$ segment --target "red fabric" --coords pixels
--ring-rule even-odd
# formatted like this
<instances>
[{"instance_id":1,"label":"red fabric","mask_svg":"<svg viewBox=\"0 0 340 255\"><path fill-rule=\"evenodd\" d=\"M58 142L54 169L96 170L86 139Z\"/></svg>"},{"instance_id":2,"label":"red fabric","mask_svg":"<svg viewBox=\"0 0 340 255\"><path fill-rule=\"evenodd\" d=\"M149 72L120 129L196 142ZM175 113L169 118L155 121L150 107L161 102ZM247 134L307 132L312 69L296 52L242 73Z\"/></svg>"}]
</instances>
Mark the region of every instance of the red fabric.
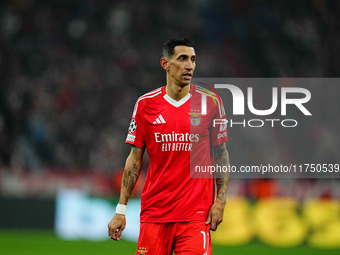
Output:
<instances>
[{"instance_id":1,"label":"red fabric","mask_svg":"<svg viewBox=\"0 0 340 255\"><path fill-rule=\"evenodd\" d=\"M209 229L211 225L207 225L202 222L183 222L181 223L141 223L141 225L136 255L142 254L155 255L171 255L174 250L175 255L212 255L211 241L211 237Z\"/></svg>"},{"instance_id":2,"label":"red fabric","mask_svg":"<svg viewBox=\"0 0 340 255\"><path fill-rule=\"evenodd\" d=\"M191 89L188 96L177 102L166 96L165 86L146 94L138 99L133 114L126 142L141 148L146 147L150 162L141 198L141 222L165 223L170 222L205 221L208 212L214 198L214 184L212 178L190 178L199 176L190 176L190 166L192 171L196 166L213 165L213 161L210 153L211 145L219 145L227 141L226 130L220 126L213 127L213 118L226 119L222 103L218 97L207 93L195 85L191 85ZM206 102L206 114L202 114L202 100Z\"/></svg>"}]
</instances>

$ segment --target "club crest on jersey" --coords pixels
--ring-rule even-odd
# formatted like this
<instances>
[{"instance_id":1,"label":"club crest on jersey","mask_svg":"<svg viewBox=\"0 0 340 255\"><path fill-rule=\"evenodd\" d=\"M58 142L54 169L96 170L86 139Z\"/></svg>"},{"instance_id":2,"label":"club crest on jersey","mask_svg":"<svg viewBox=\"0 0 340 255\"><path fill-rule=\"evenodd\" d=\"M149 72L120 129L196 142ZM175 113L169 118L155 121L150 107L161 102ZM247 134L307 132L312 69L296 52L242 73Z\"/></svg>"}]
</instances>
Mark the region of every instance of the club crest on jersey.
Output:
<instances>
[{"instance_id":1,"label":"club crest on jersey","mask_svg":"<svg viewBox=\"0 0 340 255\"><path fill-rule=\"evenodd\" d=\"M198 116L202 115L201 114L199 110L190 110L192 111L188 113L191 117L190 116L190 121L191 125L196 126L198 126L200 123L200 118Z\"/></svg>"},{"instance_id":2,"label":"club crest on jersey","mask_svg":"<svg viewBox=\"0 0 340 255\"><path fill-rule=\"evenodd\" d=\"M131 134L134 133L137 127L137 125L135 121L135 119L133 119L130 124L129 129L128 129Z\"/></svg>"},{"instance_id":3,"label":"club crest on jersey","mask_svg":"<svg viewBox=\"0 0 340 255\"><path fill-rule=\"evenodd\" d=\"M147 247L138 247L137 251L138 255L142 255L147 253L148 251Z\"/></svg>"}]
</instances>

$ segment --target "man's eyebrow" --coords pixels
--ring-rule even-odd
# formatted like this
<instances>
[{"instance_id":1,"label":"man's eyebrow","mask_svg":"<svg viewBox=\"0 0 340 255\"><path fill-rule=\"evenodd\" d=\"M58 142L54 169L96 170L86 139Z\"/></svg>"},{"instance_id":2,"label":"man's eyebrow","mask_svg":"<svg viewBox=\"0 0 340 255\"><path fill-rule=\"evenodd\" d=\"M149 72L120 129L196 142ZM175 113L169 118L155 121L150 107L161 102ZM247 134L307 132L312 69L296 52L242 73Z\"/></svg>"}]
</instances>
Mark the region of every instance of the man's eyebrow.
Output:
<instances>
[{"instance_id":1,"label":"man's eyebrow","mask_svg":"<svg viewBox=\"0 0 340 255\"><path fill-rule=\"evenodd\" d=\"M189 55L187 54L183 54L185 53L181 54L177 57L183 57L181 56L189 57ZM196 55L194 54L190 56L190 58L195 57L196 59Z\"/></svg>"}]
</instances>

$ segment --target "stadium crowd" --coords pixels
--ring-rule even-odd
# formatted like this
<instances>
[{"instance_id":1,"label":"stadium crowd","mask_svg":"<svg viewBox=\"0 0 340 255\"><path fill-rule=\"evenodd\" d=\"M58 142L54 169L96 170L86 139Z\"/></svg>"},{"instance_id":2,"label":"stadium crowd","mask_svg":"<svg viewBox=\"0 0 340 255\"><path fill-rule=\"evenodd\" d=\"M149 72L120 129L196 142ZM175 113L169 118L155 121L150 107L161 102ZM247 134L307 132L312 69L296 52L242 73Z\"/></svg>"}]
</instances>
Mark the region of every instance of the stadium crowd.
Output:
<instances>
[{"instance_id":1,"label":"stadium crowd","mask_svg":"<svg viewBox=\"0 0 340 255\"><path fill-rule=\"evenodd\" d=\"M1 74L0 99L0 167L13 170L40 171L49 168L57 168L78 171L85 169L107 173L121 169L129 149L124 143L133 107L138 96L164 84L165 78L159 63L162 42L171 37L178 36L195 39L198 59L195 77L338 77L340 73L340 50L339 23L340 2L319 0L307 1L252 1L238 0L220 1L194 0L178 1L119 1L99 0L73 1L13 0L0 3L0 70ZM288 151L301 131L307 135L302 139L314 141L314 145L321 146L319 155L306 155L300 161L317 156L320 162L331 160L340 154L338 130L340 125L335 104L339 95L326 90L322 102L317 100L310 102L313 115L324 114L335 117L332 122L312 123L310 127L300 126L291 137L295 139L278 138L276 143L285 143ZM236 152L242 152L242 161L246 162L271 152L264 142L256 151L250 146L252 142L247 136L233 137L234 141L230 150L232 162L238 161Z\"/></svg>"}]
</instances>

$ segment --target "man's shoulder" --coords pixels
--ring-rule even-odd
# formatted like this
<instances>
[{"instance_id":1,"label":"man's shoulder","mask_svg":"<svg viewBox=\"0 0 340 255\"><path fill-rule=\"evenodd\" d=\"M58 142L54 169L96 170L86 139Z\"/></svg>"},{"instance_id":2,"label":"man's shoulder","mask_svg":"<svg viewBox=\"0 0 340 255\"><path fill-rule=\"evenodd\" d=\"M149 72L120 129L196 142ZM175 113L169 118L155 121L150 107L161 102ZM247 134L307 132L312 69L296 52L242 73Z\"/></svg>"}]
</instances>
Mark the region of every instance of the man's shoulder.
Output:
<instances>
[{"instance_id":1,"label":"man's shoulder","mask_svg":"<svg viewBox=\"0 0 340 255\"><path fill-rule=\"evenodd\" d=\"M195 85L195 89L196 95L203 95L206 97L206 101L208 108L212 108L216 109L213 111L218 111L221 117L222 116L225 114L225 113L222 100L221 99L217 92L212 88L208 86L208 87L201 86L197 85Z\"/></svg>"},{"instance_id":2,"label":"man's shoulder","mask_svg":"<svg viewBox=\"0 0 340 255\"><path fill-rule=\"evenodd\" d=\"M135 116L137 112L144 108L145 105L147 105L151 104L157 100L162 96L163 90L162 92L163 87L161 87L146 93L138 98L137 102L136 102L134 111L133 116Z\"/></svg>"},{"instance_id":3,"label":"man's shoulder","mask_svg":"<svg viewBox=\"0 0 340 255\"><path fill-rule=\"evenodd\" d=\"M211 88L207 88L202 86L196 85L195 86L195 92L199 94L197 95L203 95L207 96L208 100L207 102L210 103L214 104L216 107L221 101L221 99L215 90Z\"/></svg>"},{"instance_id":4,"label":"man's shoulder","mask_svg":"<svg viewBox=\"0 0 340 255\"><path fill-rule=\"evenodd\" d=\"M144 94L138 98L137 102L142 103L143 101L143 103L152 101L156 99L162 95L162 88L164 87L159 87L161 88L158 88L149 92Z\"/></svg>"},{"instance_id":5,"label":"man's shoulder","mask_svg":"<svg viewBox=\"0 0 340 255\"><path fill-rule=\"evenodd\" d=\"M199 93L200 94L204 94L216 99L220 97L218 95L217 93L213 88L209 88L197 85L195 85L195 92Z\"/></svg>"}]
</instances>

